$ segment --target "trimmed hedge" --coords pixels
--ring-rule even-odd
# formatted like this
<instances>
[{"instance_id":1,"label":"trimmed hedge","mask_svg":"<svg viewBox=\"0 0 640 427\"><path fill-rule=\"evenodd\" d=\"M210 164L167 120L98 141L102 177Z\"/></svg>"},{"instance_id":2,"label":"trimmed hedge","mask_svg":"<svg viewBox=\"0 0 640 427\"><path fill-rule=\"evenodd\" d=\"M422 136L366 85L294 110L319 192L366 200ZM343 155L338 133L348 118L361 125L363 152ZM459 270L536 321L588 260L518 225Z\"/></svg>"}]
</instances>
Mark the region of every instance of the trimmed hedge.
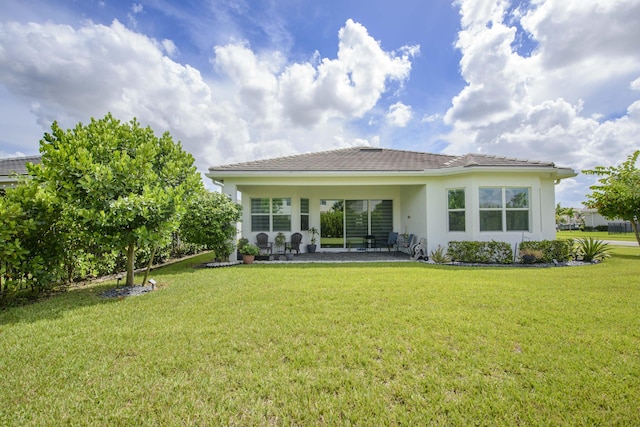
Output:
<instances>
[{"instance_id":1,"label":"trimmed hedge","mask_svg":"<svg viewBox=\"0 0 640 427\"><path fill-rule=\"evenodd\" d=\"M510 244L505 242L492 241L488 242L482 241L451 241L448 246L447 255L454 261L468 263L497 264L508 264L513 263L513 253Z\"/></svg>"},{"instance_id":2,"label":"trimmed hedge","mask_svg":"<svg viewBox=\"0 0 640 427\"><path fill-rule=\"evenodd\" d=\"M551 263L554 259L559 262L564 262L569 261L572 257L574 246L574 242L571 238L566 240L553 240L531 241L527 241L520 243L519 248L520 251L527 249L530 250L537 250L542 252L542 262L547 263Z\"/></svg>"}]
</instances>

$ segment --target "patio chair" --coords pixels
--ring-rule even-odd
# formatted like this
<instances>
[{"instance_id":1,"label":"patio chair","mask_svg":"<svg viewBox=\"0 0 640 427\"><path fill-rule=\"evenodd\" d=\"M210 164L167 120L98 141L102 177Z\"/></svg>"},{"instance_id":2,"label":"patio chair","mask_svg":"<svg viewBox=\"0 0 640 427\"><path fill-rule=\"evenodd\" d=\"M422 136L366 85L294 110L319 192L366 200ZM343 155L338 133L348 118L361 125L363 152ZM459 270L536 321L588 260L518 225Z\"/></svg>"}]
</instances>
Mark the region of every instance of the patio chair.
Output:
<instances>
[{"instance_id":1,"label":"patio chair","mask_svg":"<svg viewBox=\"0 0 640 427\"><path fill-rule=\"evenodd\" d=\"M287 250L289 250L291 254L294 249L299 255L300 251L300 245L302 241L302 235L299 233L293 233L291 236L291 241L285 244L285 254Z\"/></svg>"},{"instance_id":2,"label":"patio chair","mask_svg":"<svg viewBox=\"0 0 640 427\"><path fill-rule=\"evenodd\" d=\"M269 254L272 254L272 250L273 242L269 242L268 239L268 235L265 233L260 233L256 235L256 243L260 251L260 252L264 251Z\"/></svg>"},{"instance_id":3,"label":"patio chair","mask_svg":"<svg viewBox=\"0 0 640 427\"><path fill-rule=\"evenodd\" d=\"M390 252L392 247L393 248L397 248L398 241L398 237L399 233L395 232L390 232L388 237L387 242L388 251Z\"/></svg>"}]
</instances>

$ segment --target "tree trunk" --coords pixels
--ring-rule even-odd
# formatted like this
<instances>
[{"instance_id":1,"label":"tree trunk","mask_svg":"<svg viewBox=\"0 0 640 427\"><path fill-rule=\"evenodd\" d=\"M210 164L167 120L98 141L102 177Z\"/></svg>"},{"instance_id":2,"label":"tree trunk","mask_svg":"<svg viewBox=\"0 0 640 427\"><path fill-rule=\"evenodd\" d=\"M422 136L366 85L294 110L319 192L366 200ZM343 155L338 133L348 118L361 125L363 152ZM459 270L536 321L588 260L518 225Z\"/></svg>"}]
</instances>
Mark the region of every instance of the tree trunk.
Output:
<instances>
[{"instance_id":1,"label":"tree trunk","mask_svg":"<svg viewBox=\"0 0 640 427\"><path fill-rule=\"evenodd\" d=\"M149 275L150 269L153 264L153 262L157 248L157 246L154 246L151 255L147 268L145 271L144 277L142 282L142 286L145 286L146 283Z\"/></svg>"},{"instance_id":2,"label":"tree trunk","mask_svg":"<svg viewBox=\"0 0 640 427\"><path fill-rule=\"evenodd\" d=\"M127 250L127 267L126 286L134 286L134 277L135 255L135 244L131 243Z\"/></svg>"},{"instance_id":3,"label":"tree trunk","mask_svg":"<svg viewBox=\"0 0 640 427\"><path fill-rule=\"evenodd\" d=\"M630 222L635 235L637 241L640 246L640 231L638 228L638 222L635 221L637 220L632 219Z\"/></svg>"}]
</instances>

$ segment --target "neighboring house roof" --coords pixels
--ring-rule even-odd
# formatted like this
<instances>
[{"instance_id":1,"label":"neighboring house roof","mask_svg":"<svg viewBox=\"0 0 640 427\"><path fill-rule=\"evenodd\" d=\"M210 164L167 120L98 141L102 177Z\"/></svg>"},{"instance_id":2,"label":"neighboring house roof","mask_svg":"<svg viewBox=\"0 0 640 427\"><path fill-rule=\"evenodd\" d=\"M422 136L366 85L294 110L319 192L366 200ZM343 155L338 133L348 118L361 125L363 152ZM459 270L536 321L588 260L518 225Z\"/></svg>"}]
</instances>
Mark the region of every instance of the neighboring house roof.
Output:
<instances>
[{"instance_id":1,"label":"neighboring house roof","mask_svg":"<svg viewBox=\"0 0 640 427\"><path fill-rule=\"evenodd\" d=\"M244 173L315 172L377 172L383 174L389 172L420 172L482 167L549 168L557 170L562 169L564 177L575 176L573 170L566 168L557 168L554 163L548 162L533 161L479 154L469 154L458 156L369 147L356 147L350 148L282 157L228 165L217 166L209 168L209 177L219 177Z\"/></svg>"},{"instance_id":2,"label":"neighboring house roof","mask_svg":"<svg viewBox=\"0 0 640 427\"><path fill-rule=\"evenodd\" d=\"M27 163L40 164L41 162L41 156L32 156L8 158L0 159L0 185L11 184L17 182L16 175L27 175L28 172L26 167Z\"/></svg>"}]
</instances>

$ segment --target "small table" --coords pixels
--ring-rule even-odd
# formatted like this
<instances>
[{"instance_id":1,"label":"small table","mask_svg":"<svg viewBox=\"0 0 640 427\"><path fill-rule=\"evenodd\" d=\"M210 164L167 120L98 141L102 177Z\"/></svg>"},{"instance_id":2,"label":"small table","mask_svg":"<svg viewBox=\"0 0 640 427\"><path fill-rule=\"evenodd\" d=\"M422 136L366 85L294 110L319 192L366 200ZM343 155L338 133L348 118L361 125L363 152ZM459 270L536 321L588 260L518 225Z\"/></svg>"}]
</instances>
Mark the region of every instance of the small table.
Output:
<instances>
[{"instance_id":1,"label":"small table","mask_svg":"<svg viewBox=\"0 0 640 427\"><path fill-rule=\"evenodd\" d=\"M366 235L364 236L363 237L363 247L365 251L372 249L375 251L377 249L376 238L374 235Z\"/></svg>"}]
</instances>

